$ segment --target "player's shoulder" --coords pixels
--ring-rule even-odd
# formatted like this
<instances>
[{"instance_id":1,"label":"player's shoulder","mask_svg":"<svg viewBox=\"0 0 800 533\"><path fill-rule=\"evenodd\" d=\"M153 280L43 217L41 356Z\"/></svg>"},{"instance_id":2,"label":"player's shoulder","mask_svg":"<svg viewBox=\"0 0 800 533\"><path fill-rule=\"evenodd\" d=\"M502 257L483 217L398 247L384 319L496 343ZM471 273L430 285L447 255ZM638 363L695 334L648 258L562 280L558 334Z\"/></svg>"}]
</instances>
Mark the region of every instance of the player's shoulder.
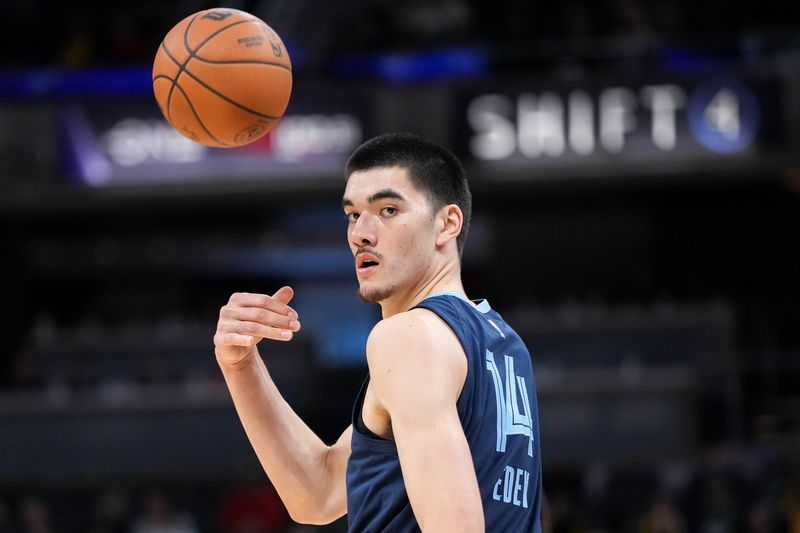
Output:
<instances>
[{"instance_id":1,"label":"player's shoulder","mask_svg":"<svg viewBox=\"0 0 800 533\"><path fill-rule=\"evenodd\" d=\"M367 362L372 379L371 384L385 402L399 392L404 401L417 392L417 385L423 380L428 383L436 383L443 394L451 394L455 402L465 381L468 369L467 358L459 340L453 332L438 315L426 309L416 308L382 320L373 329L367 341Z\"/></svg>"},{"instance_id":2,"label":"player's shoulder","mask_svg":"<svg viewBox=\"0 0 800 533\"><path fill-rule=\"evenodd\" d=\"M404 358L411 358L429 353L453 353L457 355L464 354L460 343L448 325L435 312L422 308L415 308L410 310L393 315L382 320L374 326L367 340L367 356L368 362L387 357L394 357L395 353L402 352Z\"/></svg>"},{"instance_id":3,"label":"player's shoulder","mask_svg":"<svg viewBox=\"0 0 800 533\"><path fill-rule=\"evenodd\" d=\"M369 335L368 342L399 340L403 339L424 341L441 334L446 326L434 312L424 308L414 308L407 311L402 312L383 319L374 326Z\"/></svg>"}]
</instances>

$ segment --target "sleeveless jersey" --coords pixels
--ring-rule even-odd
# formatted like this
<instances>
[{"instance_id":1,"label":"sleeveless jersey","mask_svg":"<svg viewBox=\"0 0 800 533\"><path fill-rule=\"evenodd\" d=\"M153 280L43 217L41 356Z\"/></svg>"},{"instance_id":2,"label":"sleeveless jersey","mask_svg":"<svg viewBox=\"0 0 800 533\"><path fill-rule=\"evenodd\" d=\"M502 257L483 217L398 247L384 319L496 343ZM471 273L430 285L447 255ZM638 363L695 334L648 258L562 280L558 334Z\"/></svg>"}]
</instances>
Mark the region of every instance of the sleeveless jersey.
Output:
<instances>
[{"instance_id":1,"label":"sleeveless jersey","mask_svg":"<svg viewBox=\"0 0 800 533\"><path fill-rule=\"evenodd\" d=\"M537 401L530 354L521 339L483 299L477 307L455 292L433 294L415 306L431 310L444 320L458 337L468 360L468 373L456 407L469 446L482 499L486 531L509 533L540 533L541 471ZM361 414L368 378L358 395L353 412L353 431L346 475L349 532L360 533L384 532L399 533L420 531L406 493L395 442L375 436L363 423Z\"/></svg>"}]
</instances>

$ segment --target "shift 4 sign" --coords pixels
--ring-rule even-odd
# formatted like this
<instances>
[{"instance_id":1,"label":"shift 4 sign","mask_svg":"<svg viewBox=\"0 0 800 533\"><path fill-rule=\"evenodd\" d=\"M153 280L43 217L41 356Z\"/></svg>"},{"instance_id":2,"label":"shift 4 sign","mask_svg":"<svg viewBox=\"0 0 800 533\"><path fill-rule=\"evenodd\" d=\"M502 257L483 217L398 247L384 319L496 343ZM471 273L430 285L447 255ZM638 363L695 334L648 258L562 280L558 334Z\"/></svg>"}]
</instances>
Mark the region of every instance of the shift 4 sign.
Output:
<instances>
[{"instance_id":1,"label":"shift 4 sign","mask_svg":"<svg viewBox=\"0 0 800 533\"><path fill-rule=\"evenodd\" d=\"M752 145L762 128L761 103L751 88L735 77L701 79L696 83L658 83L635 86L622 84L602 87L579 87L511 92L487 92L470 97L466 102L467 147L471 156L482 161L586 160L588 164L593 156L622 155L638 159L659 154L732 154L744 151Z\"/></svg>"}]
</instances>

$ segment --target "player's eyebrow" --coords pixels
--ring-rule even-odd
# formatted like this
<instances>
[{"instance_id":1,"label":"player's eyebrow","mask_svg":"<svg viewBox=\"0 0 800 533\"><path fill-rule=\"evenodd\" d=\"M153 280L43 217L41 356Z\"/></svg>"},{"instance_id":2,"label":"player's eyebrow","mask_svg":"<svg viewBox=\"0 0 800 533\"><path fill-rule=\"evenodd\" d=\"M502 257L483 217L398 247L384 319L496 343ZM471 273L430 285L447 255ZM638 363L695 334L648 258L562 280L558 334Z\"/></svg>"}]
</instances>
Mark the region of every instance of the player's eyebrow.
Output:
<instances>
[{"instance_id":1,"label":"player's eyebrow","mask_svg":"<svg viewBox=\"0 0 800 533\"><path fill-rule=\"evenodd\" d=\"M387 188L388 189L383 189L373 194L367 198L367 203L372 203L378 200L387 199L394 199L402 201L406 200L402 195L393 189ZM352 201L346 198L342 199L342 207L352 206L354 205Z\"/></svg>"}]
</instances>

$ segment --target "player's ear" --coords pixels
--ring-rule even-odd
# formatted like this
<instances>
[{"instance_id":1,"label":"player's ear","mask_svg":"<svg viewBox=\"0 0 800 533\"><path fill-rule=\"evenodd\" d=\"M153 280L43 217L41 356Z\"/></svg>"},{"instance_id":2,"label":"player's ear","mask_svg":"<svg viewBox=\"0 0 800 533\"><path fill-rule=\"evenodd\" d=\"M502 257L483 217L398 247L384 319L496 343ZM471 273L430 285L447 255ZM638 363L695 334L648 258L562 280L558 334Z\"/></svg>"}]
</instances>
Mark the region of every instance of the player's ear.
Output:
<instances>
[{"instance_id":1,"label":"player's ear","mask_svg":"<svg viewBox=\"0 0 800 533\"><path fill-rule=\"evenodd\" d=\"M438 247L442 247L450 241L454 241L461 231L463 224L463 213L459 206L455 204L448 204L440 209L436 217L438 233L436 243Z\"/></svg>"}]
</instances>

